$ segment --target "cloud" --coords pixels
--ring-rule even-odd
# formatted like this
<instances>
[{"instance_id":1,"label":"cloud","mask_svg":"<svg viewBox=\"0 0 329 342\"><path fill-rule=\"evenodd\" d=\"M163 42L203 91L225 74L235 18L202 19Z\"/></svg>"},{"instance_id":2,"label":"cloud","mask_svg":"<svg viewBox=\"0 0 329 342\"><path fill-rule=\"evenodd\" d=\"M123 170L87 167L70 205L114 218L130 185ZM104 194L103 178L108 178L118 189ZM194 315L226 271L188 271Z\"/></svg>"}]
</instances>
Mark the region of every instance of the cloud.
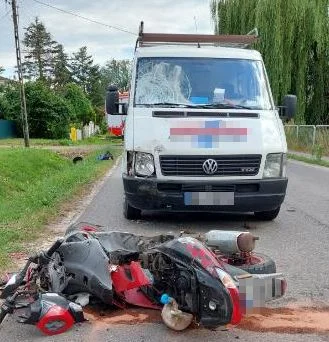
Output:
<instances>
[{"instance_id":1,"label":"cloud","mask_svg":"<svg viewBox=\"0 0 329 342\"><path fill-rule=\"evenodd\" d=\"M89 22L38 4L32 0L19 0L20 26L20 34L22 39L25 27L38 16L56 41L62 43L68 53L72 53L82 46L86 45L95 62L101 64L112 58L132 58L140 21L144 21L145 32L190 33L195 33L195 16L197 21L198 33L213 33L213 26L211 21L209 0L124 0L101 0L94 2L87 0L72 1L60 0L41 0L64 10L70 11L107 24L124 28L137 34L136 36ZM10 14L0 21L0 64L11 71L16 62L15 57L13 31ZM0 19L7 11L9 6L0 1Z\"/></svg>"}]
</instances>

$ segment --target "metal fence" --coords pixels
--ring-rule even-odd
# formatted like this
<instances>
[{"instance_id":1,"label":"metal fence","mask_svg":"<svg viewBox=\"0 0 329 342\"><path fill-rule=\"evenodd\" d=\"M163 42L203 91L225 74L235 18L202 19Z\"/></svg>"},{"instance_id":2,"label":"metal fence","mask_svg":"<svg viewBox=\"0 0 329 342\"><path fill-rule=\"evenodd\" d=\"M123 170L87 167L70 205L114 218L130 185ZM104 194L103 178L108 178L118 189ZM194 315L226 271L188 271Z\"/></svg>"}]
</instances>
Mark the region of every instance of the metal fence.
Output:
<instances>
[{"instance_id":1,"label":"metal fence","mask_svg":"<svg viewBox=\"0 0 329 342\"><path fill-rule=\"evenodd\" d=\"M285 132L287 140L288 148L292 150L302 151L314 154L316 150L321 150L323 155L329 155L329 125L285 125Z\"/></svg>"},{"instance_id":2,"label":"metal fence","mask_svg":"<svg viewBox=\"0 0 329 342\"><path fill-rule=\"evenodd\" d=\"M14 122L13 121L5 120L0 119L0 139L16 137L16 126Z\"/></svg>"}]
</instances>

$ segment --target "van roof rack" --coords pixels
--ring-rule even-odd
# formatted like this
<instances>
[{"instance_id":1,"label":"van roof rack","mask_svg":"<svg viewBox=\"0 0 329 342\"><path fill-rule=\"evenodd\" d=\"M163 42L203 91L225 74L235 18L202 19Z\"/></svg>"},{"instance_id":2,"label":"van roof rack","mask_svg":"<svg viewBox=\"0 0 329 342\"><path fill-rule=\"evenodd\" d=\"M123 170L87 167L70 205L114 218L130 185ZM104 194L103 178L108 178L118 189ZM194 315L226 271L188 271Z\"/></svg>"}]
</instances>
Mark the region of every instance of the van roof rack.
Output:
<instances>
[{"instance_id":1,"label":"van roof rack","mask_svg":"<svg viewBox=\"0 0 329 342\"><path fill-rule=\"evenodd\" d=\"M247 48L254 43L259 39L258 32L256 28L251 31L245 35L214 35L192 34L178 34L156 33L144 33L144 24L145 23L141 22L139 30L139 34L136 43L136 48L141 47L161 45L196 45L199 47L202 45L211 45L228 47L243 48Z\"/></svg>"}]
</instances>

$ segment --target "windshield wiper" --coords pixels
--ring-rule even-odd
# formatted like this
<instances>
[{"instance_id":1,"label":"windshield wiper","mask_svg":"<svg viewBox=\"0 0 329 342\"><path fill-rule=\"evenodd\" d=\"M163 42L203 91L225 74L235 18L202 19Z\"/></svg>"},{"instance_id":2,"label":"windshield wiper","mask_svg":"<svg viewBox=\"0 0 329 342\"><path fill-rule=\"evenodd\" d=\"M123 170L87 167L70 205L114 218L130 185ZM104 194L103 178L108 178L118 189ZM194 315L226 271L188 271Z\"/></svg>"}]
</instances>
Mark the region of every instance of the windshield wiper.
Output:
<instances>
[{"instance_id":1,"label":"windshield wiper","mask_svg":"<svg viewBox=\"0 0 329 342\"><path fill-rule=\"evenodd\" d=\"M159 103L154 103L140 104L136 104L137 106L154 107L167 107L174 108L178 107L183 108L196 108L197 106L191 104L181 103L163 102L157 102Z\"/></svg>"},{"instance_id":2,"label":"windshield wiper","mask_svg":"<svg viewBox=\"0 0 329 342\"><path fill-rule=\"evenodd\" d=\"M193 106L196 108L201 108L218 109L256 109L251 107L236 104L220 103L215 103L213 104L204 104Z\"/></svg>"},{"instance_id":3,"label":"windshield wiper","mask_svg":"<svg viewBox=\"0 0 329 342\"><path fill-rule=\"evenodd\" d=\"M150 103L140 104L135 104L138 106L151 107L155 107L184 108L188 108L207 109L249 109L247 110L253 109L257 109L251 107L235 104L222 103L204 104L190 104L182 103L162 102L158 102L160 103L156 103L148 104Z\"/></svg>"}]
</instances>

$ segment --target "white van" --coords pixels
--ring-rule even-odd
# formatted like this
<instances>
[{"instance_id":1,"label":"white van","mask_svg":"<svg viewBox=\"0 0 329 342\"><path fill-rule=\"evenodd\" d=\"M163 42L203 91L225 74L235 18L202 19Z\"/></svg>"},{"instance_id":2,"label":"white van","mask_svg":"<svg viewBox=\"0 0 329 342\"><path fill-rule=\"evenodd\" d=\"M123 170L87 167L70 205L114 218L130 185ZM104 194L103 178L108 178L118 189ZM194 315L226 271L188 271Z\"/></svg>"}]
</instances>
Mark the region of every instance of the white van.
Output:
<instances>
[{"instance_id":1,"label":"white van","mask_svg":"<svg viewBox=\"0 0 329 342\"><path fill-rule=\"evenodd\" d=\"M106 105L108 115L127 113L122 176L125 194L124 215L127 219L139 219L142 210L225 212L254 212L257 217L266 220L272 220L277 216L285 196L287 184L286 169L286 157L287 147L282 120L282 116L292 118L296 109L296 96L287 94L280 112L274 103L262 58L259 52L245 48L227 47L222 45L247 46L255 36L227 36L159 34L145 33L141 31L136 47L128 107L119 107L117 89L112 86L108 88Z\"/></svg>"}]
</instances>

